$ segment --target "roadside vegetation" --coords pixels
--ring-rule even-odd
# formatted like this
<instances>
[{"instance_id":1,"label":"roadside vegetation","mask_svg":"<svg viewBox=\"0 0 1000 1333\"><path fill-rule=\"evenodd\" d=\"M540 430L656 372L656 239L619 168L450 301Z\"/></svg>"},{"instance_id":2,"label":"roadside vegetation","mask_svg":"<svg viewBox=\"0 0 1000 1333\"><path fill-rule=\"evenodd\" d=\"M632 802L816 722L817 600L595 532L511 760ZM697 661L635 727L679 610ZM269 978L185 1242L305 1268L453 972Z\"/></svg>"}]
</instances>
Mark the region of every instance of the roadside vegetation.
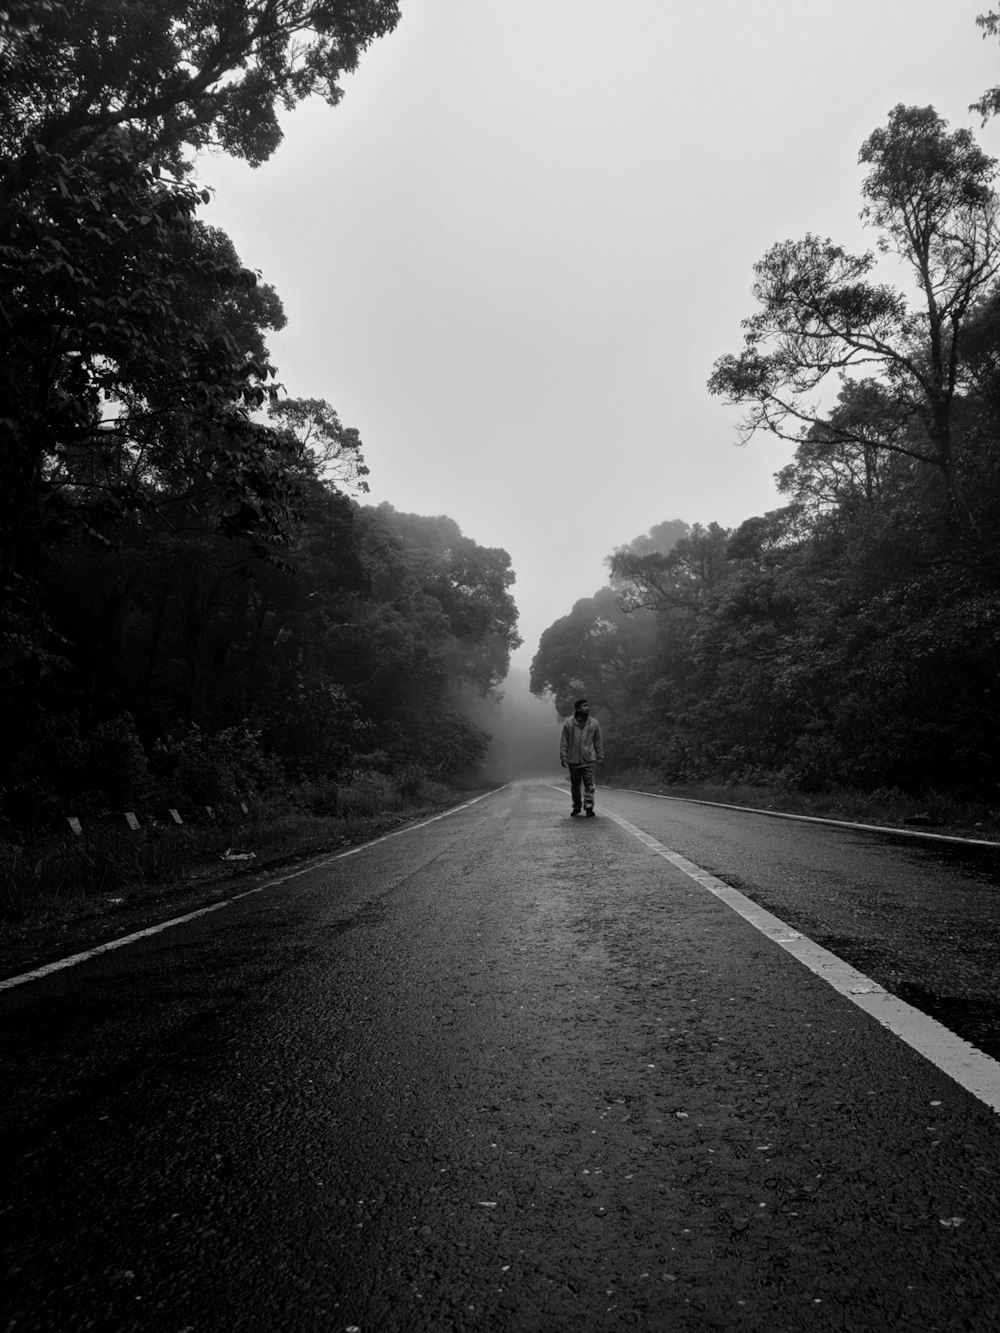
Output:
<instances>
[{"instance_id":1,"label":"roadside vegetation","mask_svg":"<svg viewBox=\"0 0 1000 1333\"><path fill-rule=\"evenodd\" d=\"M431 801L480 762L490 739L471 714L502 683L518 640L508 552L479 545L446 516L426 517L364 503L369 472L359 436L326 400L290 396L269 354L268 337L286 324L280 298L220 230L203 222L213 152L264 162L281 142L279 112L312 95L337 106L343 77L400 18L396 0L240 0L174 0L149 8L91 0L9 0L0 17L0 737L0 922L33 920L68 902L111 901L223 867L226 850L263 862L364 835Z\"/></svg>"},{"instance_id":2,"label":"roadside vegetation","mask_svg":"<svg viewBox=\"0 0 1000 1333\"><path fill-rule=\"evenodd\" d=\"M861 146L863 218L872 232L872 250L857 255L815 235L773 245L754 269L755 310L744 322L742 348L717 360L708 390L744 410L743 438L772 435L795 444L793 460L776 476L784 504L733 529L669 518L608 555L609 586L580 601L543 633L531 670L531 689L565 713L580 692L606 725L609 773L643 772L666 790L749 791L753 803L800 810L886 812L886 821L996 827L1000 790L1000 208L996 165L966 128L951 130L932 107L897 106ZM981 21L987 35L1000 36L998 16ZM1000 107L1000 93L983 100L984 116Z\"/></svg>"},{"instance_id":3,"label":"roadside vegetation","mask_svg":"<svg viewBox=\"0 0 1000 1333\"><path fill-rule=\"evenodd\" d=\"M982 800L963 799L952 794L929 791L918 797L899 790L832 789L817 793L780 787L745 783L665 784L660 774L646 770L630 770L610 778L614 786L672 797L704 801L787 814L846 821L913 832L922 831L939 835L1000 842L1000 808Z\"/></svg>"},{"instance_id":4,"label":"roadside vegetation","mask_svg":"<svg viewBox=\"0 0 1000 1333\"><path fill-rule=\"evenodd\" d=\"M361 772L337 784L309 784L248 801L186 812L179 825L168 810L141 811L132 828L123 816L95 818L82 823L79 835L70 829L25 831L19 838L0 840L0 937L13 938L27 931L56 927L88 917L106 920L137 910L156 914L163 901L193 901L231 893L233 880L368 841L413 820L458 803L481 788L425 779L412 771L397 779L377 772Z\"/></svg>"}]
</instances>

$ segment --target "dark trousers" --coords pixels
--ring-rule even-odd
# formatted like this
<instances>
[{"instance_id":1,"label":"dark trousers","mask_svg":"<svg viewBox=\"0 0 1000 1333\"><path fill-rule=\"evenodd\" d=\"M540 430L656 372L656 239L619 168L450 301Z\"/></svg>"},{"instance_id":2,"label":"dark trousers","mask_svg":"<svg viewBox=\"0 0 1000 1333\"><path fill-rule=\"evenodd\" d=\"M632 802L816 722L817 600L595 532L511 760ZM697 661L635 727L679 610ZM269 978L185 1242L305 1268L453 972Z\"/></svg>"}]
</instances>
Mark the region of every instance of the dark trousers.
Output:
<instances>
[{"instance_id":1,"label":"dark trousers","mask_svg":"<svg viewBox=\"0 0 1000 1333\"><path fill-rule=\"evenodd\" d=\"M593 809L595 801L595 764L581 765L569 764L569 768L573 809L578 811L581 807L581 785L583 798L582 805L584 809Z\"/></svg>"}]
</instances>

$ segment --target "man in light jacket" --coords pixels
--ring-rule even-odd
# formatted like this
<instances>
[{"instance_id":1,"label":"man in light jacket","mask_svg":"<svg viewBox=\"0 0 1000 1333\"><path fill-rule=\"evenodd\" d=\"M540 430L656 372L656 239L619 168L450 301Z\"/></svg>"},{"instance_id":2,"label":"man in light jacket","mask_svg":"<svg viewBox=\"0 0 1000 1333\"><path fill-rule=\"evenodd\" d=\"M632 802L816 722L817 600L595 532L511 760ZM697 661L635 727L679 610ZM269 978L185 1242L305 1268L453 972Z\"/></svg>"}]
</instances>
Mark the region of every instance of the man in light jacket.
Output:
<instances>
[{"instance_id":1,"label":"man in light jacket","mask_svg":"<svg viewBox=\"0 0 1000 1333\"><path fill-rule=\"evenodd\" d=\"M595 764L605 761L600 724L590 716L588 701L583 697L574 703L574 715L563 723L560 744L560 763L569 769L572 799L571 817L581 815L581 785L583 794L582 805L583 813L592 818L595 814Z\"/></svg>"}]
</instances>

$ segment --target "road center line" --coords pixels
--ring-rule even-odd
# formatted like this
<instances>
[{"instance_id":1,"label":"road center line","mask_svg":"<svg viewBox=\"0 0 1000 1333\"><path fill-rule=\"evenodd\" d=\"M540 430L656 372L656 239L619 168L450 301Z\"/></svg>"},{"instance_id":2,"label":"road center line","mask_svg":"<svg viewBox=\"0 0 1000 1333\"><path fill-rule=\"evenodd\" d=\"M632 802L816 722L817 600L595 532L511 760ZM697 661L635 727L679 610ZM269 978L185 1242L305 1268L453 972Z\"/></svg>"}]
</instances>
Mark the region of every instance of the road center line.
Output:
<instances>
[{"instance_id":1,"label":"road center line","mask_svg":"<svg viewBox=\"0 0 1000 1333\"><path fill-rule=\"evenodd\" d=\"M889 993L871 979L725 883L605 807L603 814L720 900L827 983L996 1112L1000 1112L1000 1064L932 1018Z\"/></svg>"},{"instance_id":2,"label":"road center line","mask_svg":"<svg viewBox=\"0 0 1000 1333\"><path fill-rule=\"evenodd\" d=\"M53 962L14 977L0 980L0 991L7 990L77 965L90 959L118 949L220 910L250 897L286 883L304 874L317 870L394 838L416 831L442 819L465 810L503 789L499 787L422 821L337 853L322 860L311 863L276 879L270 880L229 898L166 921Z\"/></svg>"}]
</instances>

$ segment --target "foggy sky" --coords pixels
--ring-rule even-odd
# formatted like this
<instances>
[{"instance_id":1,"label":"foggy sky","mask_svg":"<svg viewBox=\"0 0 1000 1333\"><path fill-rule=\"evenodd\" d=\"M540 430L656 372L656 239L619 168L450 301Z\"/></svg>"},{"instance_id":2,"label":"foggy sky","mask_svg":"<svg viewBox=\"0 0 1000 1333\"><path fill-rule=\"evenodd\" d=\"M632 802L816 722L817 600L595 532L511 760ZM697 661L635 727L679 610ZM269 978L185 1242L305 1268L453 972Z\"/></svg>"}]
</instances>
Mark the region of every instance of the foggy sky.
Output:
<instances>
[{"instance_id":1,"label":"foggy sky","mask_svg":"<svg viewBox=\"0 0 1000 1333\"><path fill-rule=\"evenodd\" d=\"M763 437L743 450L735 445L735 414L708 395L704 385L716 356L739 349L741 319L752 312L752 265L772 243L813 231L860 250L875 242L860 226L858 148L896 103L933 104L952 126L971 126L988 152L1000 154L998 127L981 129L967 105L1000 79L1000 46L983 41L973 21L988 0L720 0L710 5L683 0L403 0L399 29L366 52L339 108L309 103L285 119L286 140L270 163L256 170L218 156L201 160L199 178L217 192L203 218L229 232L244 262L277 288L290 326L270 340L273 357L289 394L326 398L362 434L374 501L421 514L449 514L473 540L511 552L524 645L514 662L527 667L544 628L606 582L605 555L666 518L735 525L780 503L772 479L792 451Z\"/></svg>"}]
</instances>

